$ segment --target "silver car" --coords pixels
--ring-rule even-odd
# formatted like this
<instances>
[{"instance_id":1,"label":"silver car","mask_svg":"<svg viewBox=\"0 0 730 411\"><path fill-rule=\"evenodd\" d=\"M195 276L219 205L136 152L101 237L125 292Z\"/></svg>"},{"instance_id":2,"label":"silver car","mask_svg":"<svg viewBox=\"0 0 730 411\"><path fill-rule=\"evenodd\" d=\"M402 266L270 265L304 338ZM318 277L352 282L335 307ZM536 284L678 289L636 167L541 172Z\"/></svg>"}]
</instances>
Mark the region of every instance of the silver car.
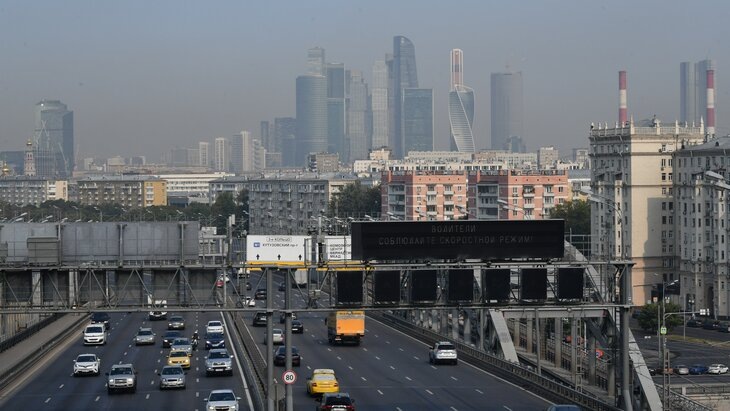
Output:
<instances>
[{"instance_id":1,"label":"silver car","mask_svg":"<svg viewBox=\"0 0 730 411\"><path fill-rule=\"evenodd\" d=\"M108 392L110 395L116 391L127 390L132 392L136 392L137 380L137 373L132 364L114 364L109 372L105 374L108 376L107 386Z\"/></svg>"},{"instance_id":2,"label":"silver car","mask_svg":"<svg viewBox=\"0 0 730 411\"><path fill-rule=\"evenodd\" d=\"M135 338L135 345L149 345L155 343L155 334L151 328L144 328L140 327Z\"/></svg>"},{"instance_id":3,"label":"silver car","mask_svg":"<svg viewBox=\"0 0 730 411\"><path fill-rule=\"evenodd\" d=\"M160 373L157 374L160 376L159 386L160 390L171 388L180 388L184 389L186 386L186 374L181 366L177 365L172 366L168 365L163 367Z\"/></svg>"},{"instance_id":4,"label":"silver car","mask_svg":"<svg viewBox=\"0 0 730 411\"><path fill-rule=\"evenodd\" d=\"M168 329L171 330L181 330L185 329L185 322L182 316L176 315L174 315L169 318L168 325Z\"/></svg>"},{"instance_id":5,"label":"silver car","mask_svg":"<svg viewBox=\"0 0 730 411\"><path fill-rule=\"evenodd\" d=\"M224 374L233 375L233 364L232 360L233 356L229 354L226 349L211 349L209 352L205 362L206 368L206 376L210 376L212 374Z\"/></svg>"},{"instance_id":6,"label":"silver car","mask_svg":"<svg viewBox=\"0 0 730 411\"><path fill-rule=\"evenodd\" d=\"M171 350L179 350L187 352L188 356L192 356L192 352L193 348L191 341L187 338L176 338L171 345Z\"/></svg>"},{"instance_id":7,"label":"silver car","mask_svg":"<svg viewBox=\"0 0 730 411\"><path fill-rule=\"evenodd\" d=\"M74 360L73 373L74 377L81 375L90 374L95 375L99 375L100 363L100 359L94 354L81 354Z\"/></svg>"},{"instance_id":8,"label":"silver car","mask_svg":"<svg viewBox=\"0 0 730 411\"><path fill-rule=\"evenodd\" d=\"M239 407L238 401L241 397L237 397L233 391L229 389L223 389L219 390L212 390L208 398L204 399L207 403L205 408L209 411L221 410L238 411Z\"/></svg>"}]
</instances>

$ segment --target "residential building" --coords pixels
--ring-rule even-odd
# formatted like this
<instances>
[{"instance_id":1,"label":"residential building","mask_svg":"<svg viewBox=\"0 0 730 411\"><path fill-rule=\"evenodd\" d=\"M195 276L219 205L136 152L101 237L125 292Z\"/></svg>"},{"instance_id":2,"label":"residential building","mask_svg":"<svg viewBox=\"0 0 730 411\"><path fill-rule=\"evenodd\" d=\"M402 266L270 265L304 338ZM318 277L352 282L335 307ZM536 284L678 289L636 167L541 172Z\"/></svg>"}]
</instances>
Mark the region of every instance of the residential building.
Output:
<instances>
[{"instance_id":1,"label":"residential building","mask_svg":"<svg viewBox=\"0 0 730 411\"><path fill-rule=\"evenodd\" d=\"M678 268L675 264L675 246L670 247L669 234L675 227L675 214L668 204L678 202L674 186L673 156L676 150L702 143L705 135L704 127L681 126L676 123L664 127L657 118L636 124L632 119L628 124L615 127L602 126L592 127L589 133L590 148L592 201L591 220L591 237L603 239L592 243L591 259L610 261L629 260L634 264L631 271L633 300L635 304L643 304L650 299L650 285L678 279ZM614 269L607 264L607 269Z\"/></svg>"},{"instance_id":2,"label":"residential building","mask_svg":"<svg viewBox=\"0 0 730 411\"><path fill-rule=\"evenodd\" d=\"M537 154L538 164L538 169L548 169L555 168L555 166L560 159L559 152L554 146L547 146L545 147L540 147Z\"/></svg>"},{"instance_id":3,"label":"residential building","mask_svg":"<svg viewBox=\"0 0 730 411\"><path fill-rule=\"evenodd\" d=\"M438 221L458 219L464 214L459 210L465 210L467 205L467 171L384 171L381 177L381 215L383 219L400 220L438 220Z\"/></svg>"},{"instance_id":4,"label":"residential building","mask_svg":"<svg viewBox=\"0 0 730 411\"><path fill-rule=\"evenodd\" d=\"M476 151L476 146L472 129L474 118L474 93L472 89L464 85L463 80L463 51L459 49L453 49L451 52L451 90L449 94L449 117L451 133L451 147L452 151L466 152L472 153Z\"/></svg>"},{"instance_id":5,"label":"residential building","mask_svg":"<svg viewBox=\"0 0 730 411\"><path fill-rule=\"evenodd\" d=\"M512 148L506 143L513 137L518 137L524 140L524 128L523 85L522 72L491 73L491 149L496 150L508 150Z\"/></svg>"},{"instance_id":6,"label":"residential building","mask_svg":"<svg viewBox=\"0 0 730 411\"><path fill-rule=\"evenodd\" d=\"M18 176L3 175L0 179L0 201L19 206L31 205L38 206L46 201L53 200L64 200L68 201L68 181L64 180L49 180L42 177L16 175Z\"/></svg>"},{"instance_id":7,"label":"residential building","mask_svg":"<svg viewBox=\"0 0 730 411\"><path fill-rule=\"evenodd\" d=\"M322 173L333 173L339 171L339 156L335 153L310 153L307 157L307 171Z\"/></svg>"},{"instance_id":8,"label":"residential building","mask_svg":"<svg viewBox=\"0 0 730 411\"><path fill-rule=\"evenodd\" d=\"M79 179L77 185L78 202L85 205L98 205L110 203L114 203L127 208L157 206L167 205L167 182L159 177L135 175L137 176L114 176L90 177Z\"/></svg>"},{"instance_id":9,"label":"residential building","mask_svg":"<svg viewBox=\"0 0 730 411\"><path fill-rule=\"evenodd\" d=\"M168 203L173 204L169 199L173 197L189 199L185 203L196 202L209 203L209 186L211 181L227 177L231 177L235 174L222 172L214 172L216 173L194 174L158 174L156 177L166 182L166 192L168 199Z\"/></svg>"},{"instance_id":10,"label":"residential building","mask_svg":"<svg viewBox=\"0 0 730 411\"><path fill-rule=\"evenodd\" d=\"M229 140L223 137L219 137L214 139L214 150L213 163L215 171L225 172L230 171L230 145Z\"/></svg>"},{"instance_id":11,"label":"residential building","mask_svg":"<svg viewBox=\"0 0 730 411\"><path fill-rule=\"evenodd\" d=\"M390 121L391 130L390 135L391 140L389 145L393 151L394 158L402 158L407 152L404 145L403 129L404 125L403 113L404 89L418 89L418 82L415 52L415 48L412 42L407 38L403 36L395 36L393 40L393 55L391 63L391 80L389 96L389 105L391 112L392 121Z\"/></svg>"},{"instance_id":12,"label":"residential building","mask_svg":"<svg viewBox=\"0 0 730 411\"><path fill-rule=\"evenodd\" d=\"M197 165L205 167L209 167L211 163L210 150L210 142L198 142L198 153L199 157L198 160Z\"/></svg>"},{"instance_id":13,"label":"residential building","mask_svg":"<svg viewBox=\"0 0 730 411\"><path fill-rule=\"evenodd\" d=\"M402 147L404 154L413 151L433 151L434 145L433 89L406 88L402 90Z\"/></svg>"},{"instance_id":14,"label":"residential building","mask_svg":"<svg viewBox=\"0 0 730 411\"><path fill-rule=\"evenodd\" d=\"M320 75L309 74L297 77L296 82L296 153L294 166L303 166L308 154L313 153L326 152L328 147L328 132L327 77Z\"/></svg>"}]
</instances>

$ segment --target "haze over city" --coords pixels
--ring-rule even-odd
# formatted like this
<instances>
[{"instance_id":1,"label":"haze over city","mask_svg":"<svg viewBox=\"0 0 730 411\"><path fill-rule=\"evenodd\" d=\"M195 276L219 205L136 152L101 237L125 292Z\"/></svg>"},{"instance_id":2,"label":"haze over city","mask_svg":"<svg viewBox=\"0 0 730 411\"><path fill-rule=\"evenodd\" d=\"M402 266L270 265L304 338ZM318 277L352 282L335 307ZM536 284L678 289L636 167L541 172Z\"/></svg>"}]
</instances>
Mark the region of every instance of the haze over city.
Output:
<instances>
[{"instance_id":1,"label":"haze over city","mask_svg":"<svg viewBox=\"0 0 730 411\"><path fill-rule=\"evenodd\" d=\"M587 133L590 122L616 122L618 106L618 70L628 71L628 115L638 120L656 116L666 123L679 118L679 64L684 61L695 62L709 58L716 62L717 135L729 133L730 109L726 75L730 57L724 39L730 38L730 28L724 18L730 14L730 3L722 1L686 2L679 1L609 2L562 1L556 2L482 2L478 1L366 2L311 1L194 3L129 1L115 2L74 1L2 1L0 9L0 150L21 150L34 131L33 107L41 99L59 99L73 111L77 158L143 155L155 162L172 147L185 147L248 130L258 137L260 120L295 116L295 78L306 72L307 48L324 47L327 61L344 63L347 69L362 70L366 82L371 83L373 62L392 52L393 36L406 35L414 44L420 87L434 89L434 149L449 149L449 50L460 47L464 53L464 83L475 90L474 134L477 149L489 148L490 120L490 73L506 71L523 72L525 139L529 151L551 144L567 153L571 147L588 147Z\"/></svg>"}]
</instances>

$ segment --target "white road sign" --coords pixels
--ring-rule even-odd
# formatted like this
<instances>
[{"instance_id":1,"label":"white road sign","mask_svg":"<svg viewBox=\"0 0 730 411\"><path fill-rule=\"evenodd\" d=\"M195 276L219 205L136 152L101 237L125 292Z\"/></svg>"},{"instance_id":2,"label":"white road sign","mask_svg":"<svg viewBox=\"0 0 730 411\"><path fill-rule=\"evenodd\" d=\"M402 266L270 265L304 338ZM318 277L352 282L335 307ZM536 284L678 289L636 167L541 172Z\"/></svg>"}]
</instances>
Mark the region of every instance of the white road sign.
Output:
<instances>
[{"instance_id":1,"label":"white road sign","mask_svg":"<svg viewBox=\"0 0 730 411\"><path fill-rule=\"evenodd\" d=\"M282 375L282 379L284 383L288 385L292 384L296 382L297 377L296 373L292 370L286 370Z\"/></svg>"},{"instance_id":2,"label":"white road sign","mask_svg":"<svg viewBox=\"0 0 730 411\"><path fill-rule=\"evenodd\" d=\"M311 238L308 236L284 235L249 235L246 239L247 261L252 262L259 261L304 262L305 256L305 240Z\"/></svg>"}]
</instances>

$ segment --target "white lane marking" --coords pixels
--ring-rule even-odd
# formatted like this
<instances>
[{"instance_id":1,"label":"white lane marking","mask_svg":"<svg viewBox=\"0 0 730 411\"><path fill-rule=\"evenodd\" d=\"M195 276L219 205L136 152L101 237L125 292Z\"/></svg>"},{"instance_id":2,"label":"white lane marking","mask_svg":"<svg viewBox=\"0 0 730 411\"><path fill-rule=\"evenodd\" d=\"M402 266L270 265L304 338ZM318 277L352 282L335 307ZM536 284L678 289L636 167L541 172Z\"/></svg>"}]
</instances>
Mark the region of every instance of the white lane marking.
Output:
<instances>
[{"instance_id":1,"label":"white lane marking","mask_svg":"<svg viewBox=\"0 0 730 411\"><path fill-rule=\"evenodd\" d=\"M502 407L509 411L512 411L512 409L506 406L504 406Z\"/></svg>"},{"instance_id":2,"label":"white lane marking","mask_svg":"<svg viewBox=\"0 0 730 411\"><path fill-rule=\"evenodd\" d=\"M393 370L395 370L395 367L391 365L390 368Z\"/></svg>"},{"instance_id":3,"label":"white lane marking","mask_svg":"<svg viewBox=\"0 0 730 411\"><path fill-rule=\"evenodd\" d=\"M480 394L484 394L481 390L477 389L474 390Z\"/></svg>"},{"instance_id":4,"label":"white lane marking","mask_svg":"<svg viewBox=\"0 0 730 411\"><path fill-rule=\"evenodd\" d=\"M145 399L149 399L150 398L150 394L148 394L150 393L146 394Z\"/></svg>"},{"instance_id":5,"label":"white lane marking","mask_svg":"<svg viewBox=\"0 0 730 411\"><path fill-rule=\"evenodd\" d=\"M403 352L405 350L403 348L399 348L399 351Z\"/></svg>"},{"instance_id":6,"label":"white lane marking","mask_svg":"<svg viewBox=\"0 0 730 411\"><path fill-rule=\"evenodd\" d=\"M94 401L97 402L99 401L100 397L101 396L97 396Z\"/></svg>"},{"instance_id":7,"label":"white lane marking","mask_svg":"<svg viewBox=\"0 0 730 411\"><path fill-rule=\"evenodd\" d=\"M150 385L154 385L155 383L155 382L153 379L150 384Z\"/></svg>"},{"instance_id":8,"label":"white lane marking","mask_svg":"<svg viewBox=\"0 0 730 411\"><path fill-rule=\"evenodd\" d=\"M64 386L64 384L62 384L57 388L62 389Z\"/></svg>"},{"instance_id":9,"label":"white lane marking","mask_svg":"<svg viewBox=\"0 0 730 411\"><path fill-rule=\"evenodd\" d=\"M455 381L457 381L459 380L455 377L453 376L449 377Z\"/></svg>"},{"instance_id":10,"label":"white lane marking","mask_svg":"<svg viewBox=\"0 0 730 411\"><path fill-rule=\"evenodd\" d=\"M432 393L431 391L427 389L425 390L428 394L433 395L433 391Z\"/></svg>"},{"instance_id":11,"label":"white lane marking","mask_svg":"<svg viewBox=\"0 0 730 411\"><path fill-rule=\"evenodd\" d=\"M200 382L199 378L196 378L196 383L199 383Z\"/></svg>"},{"instance_id":12,"label":"white lane marking","mask_svg":"<svg viewBox=\"0 0 730 411\"><path fill-rule=\"evenodd\" d=\"M375 337L377 338L380 336L377 334L375 334Z\"/></svg>"},{"instance_id":13,"label":"white lane marking","mask_svg":"<svg viewBox=\"0 0 730 411\"><path fill-rule=\"evenodd\" d=\"M414 356L413 358L418 361L420 361L419 357L418 356Z\"/></svg>"},{"instance_id":14,"label":"white lane marking","mask_svg":"<svg viewBox=\"0 0 730 411\"><path fill-rule=\"evenodd\" d=\"M384 393L380 390L378 389L377 391L380 395L384 395Z\"/></svg>"},{"instance_id":15,"label":"white lane marking","mask_svg":"<svg viewBox=\"0 0 730 411\"><path fill-rule=\"evenodd\" d=\"M339 360L341 360L343 359L339 356L335 357Z\"/></svg>"},{"instance_id":16,"label":"white lane marking","mask_svg":"<svg viewBox=\"0 0 730 411\"><path fill-rule=\"evenodd\" d=\"M161 363L161 359L158 359L157 362L160 363Z\"/></svg>"},{"instance_id":17,"label":"white lane marking","mask_svg":"<svg viewBox=\"0 0 730 411\"><path fill-rule=\"evenodd\" d=\"M50 402L51 398L52 397L48 397L45 401L45 403L46 403Z\"/></svg>"},{"instance_id":18,"label":"white lane marking","mask_svg":"<svg viewBox=\"0 0 730 411\"><path fill-rule=\"evenodd\" d=\"M406 376L405 377L408 381L412 381L412 379L410 377Z\"/></svg>"},{"instance_id":19,"label":"white lane marking","mask_svg":"<svg viewBox=\"0 0 730 411\"><path fill-rule=\"evenodd\" d=\"M125 357L127 354L126 350L123 354Z\"/></svg>"},{"instance_id":20,"label":"white lane marking","mask_svg":"<svg viewBox=\"0 0 730 411\"><path fill-rule=\"evenodd\" d=\"M433 365L431 365L431 368L435 369L434 370L438 368Z\"/></svg>"},{"instance_id":21,"label":"white lane marking","mask_svg":"<svg viewBox=\"0 0 730 411\"><path fill-rule=\"evenodd\" d=\"M456 408L452 406L452 407L449 408L454 411L458 411L458 409L456 409Z\"/></svg>"},{"instance_id":22,"label":"white lane marking","mask_svg":"<svg viewBox=\"0 0 730 411\"><path fill-rule=\"evenodd\" d=\"M196 391L195 394L196 398L199 397L199 392Z\"/></svg>"},{"instance_id":23,"label":"white lane marking","mask_svg":"<svg viewBox=\"0 0 730 411\"><path fill-rule=\"evenodd\" d=\"M396 410L399 411L403 411L400 407L396 407Z\"/></svg>"},{"instance_id":24,"label":"white lane marking","mask_svg":"<svg viewBox=\"0 0 730 411\"><path fill-rule=\"evenodd\" d=\"M364 381L366 381L368 380L364 377L362 377L360 378Z\"/></svg>"},{"instance_id":25,"label":"white lane marking","mask_svg":"<svg viewBox=\"0 0 730 411\"><path fill-rule=\"evenodd\" d=\"M363 347L363 350L367 352L369 350L367 348Z\"/></svg>"},{"instance_id":26,"label":"white lane marking","mask_svg":"<svg viewBox=\"0 0 730 411\"><path fill-rule=\"evenodd\" d=\"M380 357L379 356L375 356L376 359L379 360L380 360Z\"/></svg>"},{"instance_id":27,"label":"white lane marking","mask_svg":"<svg viewBox=\"0 0 730 411\"><path fill-rule=\"evenodd\" d=\"M351 366L349 366L347 367L351 370L353 370L355 369Z\"/></svg>"}]
</instances>

